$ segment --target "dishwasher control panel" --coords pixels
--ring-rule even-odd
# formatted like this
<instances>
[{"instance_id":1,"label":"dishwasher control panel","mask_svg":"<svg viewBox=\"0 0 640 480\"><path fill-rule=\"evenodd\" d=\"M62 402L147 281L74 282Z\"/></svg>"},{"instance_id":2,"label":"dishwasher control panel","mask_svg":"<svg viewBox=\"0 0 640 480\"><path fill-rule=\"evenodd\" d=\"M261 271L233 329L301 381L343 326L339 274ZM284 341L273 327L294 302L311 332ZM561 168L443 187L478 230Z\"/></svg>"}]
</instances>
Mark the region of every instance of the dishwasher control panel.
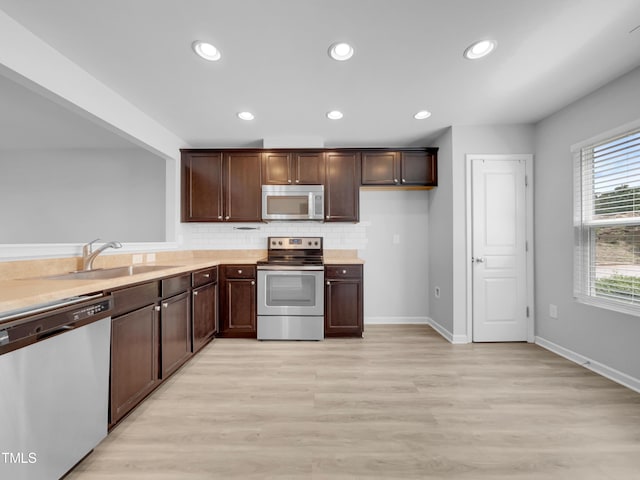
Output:
<instances>
[{"instance_id":1,"label":"dishwasher control panel","mask_svg":"<svg viewBox=\"0 0 640 480\"><path fill-rule=\"evenodd\" d=\"M71 318L75 321L82 320L94 316L110 309L111 307L111 303L108 299L103 301L92 304L76 311L71 312Z\"/></svg>"}]
</instances>

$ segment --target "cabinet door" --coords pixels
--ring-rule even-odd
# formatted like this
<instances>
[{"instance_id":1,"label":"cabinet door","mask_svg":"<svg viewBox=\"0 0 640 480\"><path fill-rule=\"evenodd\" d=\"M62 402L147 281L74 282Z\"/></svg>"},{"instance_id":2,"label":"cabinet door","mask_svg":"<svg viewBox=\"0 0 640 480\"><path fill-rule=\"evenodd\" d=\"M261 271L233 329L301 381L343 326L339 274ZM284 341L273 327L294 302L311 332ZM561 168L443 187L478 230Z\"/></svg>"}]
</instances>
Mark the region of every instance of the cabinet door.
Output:
<instances>
[{"instance_id":1,"label":"cabinet door","mask_svg":"<svg viewBox=\"0 0 640 480\"><path fill-rule=\"evenodd\" d=\"M114 425L118 421L142 400L149 393L154 389L158 382L158 315L153 304L113 319L111 337L110 408L110 425Z\"/></svg>"},{"instance_id":2,"label":"cabinet door","mask_svg":"<svg viewBox=\"0 0 640 480\"><path fill-rule=\"evenodd\" d=\"M325 156L325 221L357 222L359 218L359 196L360 174L360 154L356 152L328 152Z\"/></svg>"},{"instance_id":3,"label":"cabinet door","mask_svg":"<svg viewBox=\"0 0 640 480\"><path fill-rule=\"evenodd\" d=\"M221 332L225 337L243 337L256 338L256 292L255 279L227 279L224 284L224 297L223 314Z\"/></svg>"},{"instance_id":4,"label":"cabinet door","mask_svg":"<svg viewBox=\"0 0 640 480\"><path fill-rule=\"evenodd\" d=\"M224 167L225 209L224 220L234 222L261 222L261 152L229 152L224 155Z\"/></svg>"},{"instance_id":5,"label":"cabinet door","mask_svg":"<svg viewBox=\"0 0 640 480\"><path fill-rule=\"evenodd\" d=\"M292 164L295 180L295 184L309 184L316 185L324 183L324 153L319 151L317 152L293 152Z\"/></svg>"},{"instance_id":6,"label":"cabinet door","mask_svg":"<svg viewBox=\"0 0 640 480\"><path fill-rule=\"evenodd\" d=\"M265 152L262 156L263 169L262 184L283 185L292 184L291 163L290 153L272 152Z\"/></svg>"},{"instance_id":7,"label":"cabinet door","mask_svg":"<svg viewBox=\"0 0 640 480\"><path fill-rule=\"evenodd\" d=\"M193 344L193 352L195 352L204 346L213 336L216 330L217 310L217 284L211 283L193 290L192 295Z\"/></svg>"},{"instance_id":8,"label":"cabinet door","mask_svg":"<svg viewBox=\"0 0 640 480\"><path fill-rule=\"evenodd\" d=\"M335 280L327 278L325 289L325 337L337 337L362 336L363 326L362 289L362 280L358 278Z\"/></svg>"},{"instance_id":9,"label":"cabinet door","mask_svg":"<svg viewBox=\"0 0 640 480\"><path fill-rule=\"evenodd\" d=\"M222 187L223 171L222 152L218 153L182 153L182 197L181 201L182 207L182 222L199 221L215 222L223 220L223 194Z\"/></svg>"},{"instance_id":10,"label":"cabinet door","mask_svg":"<svg viewBox=\"0 0 640 480\"><path fill-rule=\"evenodd\" d=\"M398 156L398 152L379 152L362 152L362 185L395 185L399 183L400 179Z\"/></svg>"},{"instance_id":11,"label":"cabinet door","mask_svg":"<svg viewBox=\"0 0 640 480\"><path fill-rule=\"evenodd\" d=\"M424 152L401 152L401 185L409 185L432 186L436 185L435 176L435 158L432 154Z\"/></svg>"},{"instance_id":12,"label":"cabinet door","mask_svg":"<svg viewBox=\"0 0 640 480\"><path fill-rule=\"evenodd\" d=\"M189 301L189 294L186 292L177 296L162 300L160 327L161 361L161 378L165 379L187 360L191 354L190 306Z\"/></svg>"}]
</instances>

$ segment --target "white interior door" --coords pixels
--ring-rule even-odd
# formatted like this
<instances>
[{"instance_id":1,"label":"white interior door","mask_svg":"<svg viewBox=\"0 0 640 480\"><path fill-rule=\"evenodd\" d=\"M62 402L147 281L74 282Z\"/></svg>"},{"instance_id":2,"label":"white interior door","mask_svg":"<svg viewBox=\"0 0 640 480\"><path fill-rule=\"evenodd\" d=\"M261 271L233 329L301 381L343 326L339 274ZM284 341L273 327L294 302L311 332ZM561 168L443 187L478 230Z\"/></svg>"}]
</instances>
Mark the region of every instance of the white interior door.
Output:
<instances>
[{"instance_id":1,"label":"white interior door","mask_svg":"<svg viewBox=\"0 0 640 480\"><path fill-rule=\"evenodd\" d=\"M527 341L527 277L526 230L527 226L526 187L526 162L521 159L475 159L471 161L472 175L472 294L473 342Z\"/></svg>"}]
</instances>

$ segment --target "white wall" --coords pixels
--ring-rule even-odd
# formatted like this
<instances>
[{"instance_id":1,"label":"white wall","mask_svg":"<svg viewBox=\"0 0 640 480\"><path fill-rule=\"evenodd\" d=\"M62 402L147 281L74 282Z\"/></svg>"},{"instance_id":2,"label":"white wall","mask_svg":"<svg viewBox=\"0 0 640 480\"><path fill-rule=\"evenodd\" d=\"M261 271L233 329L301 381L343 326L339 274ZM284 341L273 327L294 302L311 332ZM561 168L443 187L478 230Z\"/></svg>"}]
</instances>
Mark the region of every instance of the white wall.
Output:
<instances>
[{"instance_id":1,"label":"white wall","mask_svg":"<svg viewBox=\"0 0 640 480\"><path fill-rule=\"evenodd\" d=\"M439 184L437 194L433 197L432 212L438 208L445 208L446 214L431 215L430 227L431 241L439 248L446 248L446 260L430 266L430 284L433 288L443 282L450 286L451 292L441 290L441 298L436 301L432 287L429 294L434 307L429 315L436 326L450 341L463 342L471 341L471 332L467 331L467 289L466 278L469 262L466 253L466 154L525 154L534 152L534 127L530 125L492 125L490 126L454 126L435 142L441 147L443 155L439 157ZM434 246L429 253L434 260L438 254ZM450 206L444 204L450 201ZM447 244L451 245L449 252ZM445 153L450 149L451 154Z\"/></svg>"},{"instance_id":2,"label":"white wall","mask_svg":"<svg viewBox=\"0 0 640 480\"><path fill-rule=\"evenodd\" d=\"M428 312L428 296L424 294L428 286L428 244L429 232L428 225L429 197L432 192L423 190L413 191L373 191L361 190L361 219L367 226L367 248L360 251L360 255L365 261L364 309L365 323L426 323Z\"/></svg>"},{"instance_id":3,"label":"white wall","mask_svg":"<svg viewBox=\"0 0 640 480\"><path fill-rule=\"evenodd\" d=\"M549 342L566 350L565 354L575 354L602 364L607 368L640 380L640 318L577 303L573 300L573 189L573 165L570 150L571 145L640 118L640 67L567 107L539 123L536 129L535 190L536 298L536 334L539 340ZM548 314L550 304L558 305L558 319L551 319Z\"/></svg>"},{"instance_id":4,"label":"white wall","mask_svg":"<svg viewBox=\"0 0 640 480\"><path fill-rule=\"evenodd\" d=\"M432 145L439 148L438 155L438 187L431 191L428 221L429 241L428 260L428 281L424 292L429 299L429 317L439 328L449 340L453 340L453 211L453 129L449 128ZM437 286L440 290L440 298L435 297L434 290Z\"/></svg>"},{"instance_id":5,"label":"white wall","mask_svg":"<svg viewBox=\"0 0 640 480\"><path fill-rule=\"evenodd\" d=\"M98 237L105 241L116 240L123 242L165 242L165 187L166 161L141 149L85 150L0 150L0 244L67 243L84 243Z\"/></svg>"}]
</instances>

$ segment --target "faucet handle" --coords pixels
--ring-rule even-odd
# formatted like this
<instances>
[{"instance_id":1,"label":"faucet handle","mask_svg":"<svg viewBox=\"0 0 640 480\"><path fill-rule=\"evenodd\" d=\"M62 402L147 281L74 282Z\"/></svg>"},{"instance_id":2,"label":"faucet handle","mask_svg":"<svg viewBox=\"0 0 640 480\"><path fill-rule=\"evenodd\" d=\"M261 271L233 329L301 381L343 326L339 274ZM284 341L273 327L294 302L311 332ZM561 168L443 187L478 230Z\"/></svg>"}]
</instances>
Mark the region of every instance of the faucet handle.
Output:
<instances>
[{"instance_id":1,"label":"faucet handle","mask_svg":"<svg viewBox=\"0 0 640 480\"><path fill-rule=\"evenodd\" d=\"M85 256L92 253L93 247L92 247L94 243L100 240L100 238L97 238L93 240L84 245L83 246L83 255L85 255Z\"/></svg>"}]
</instances>

